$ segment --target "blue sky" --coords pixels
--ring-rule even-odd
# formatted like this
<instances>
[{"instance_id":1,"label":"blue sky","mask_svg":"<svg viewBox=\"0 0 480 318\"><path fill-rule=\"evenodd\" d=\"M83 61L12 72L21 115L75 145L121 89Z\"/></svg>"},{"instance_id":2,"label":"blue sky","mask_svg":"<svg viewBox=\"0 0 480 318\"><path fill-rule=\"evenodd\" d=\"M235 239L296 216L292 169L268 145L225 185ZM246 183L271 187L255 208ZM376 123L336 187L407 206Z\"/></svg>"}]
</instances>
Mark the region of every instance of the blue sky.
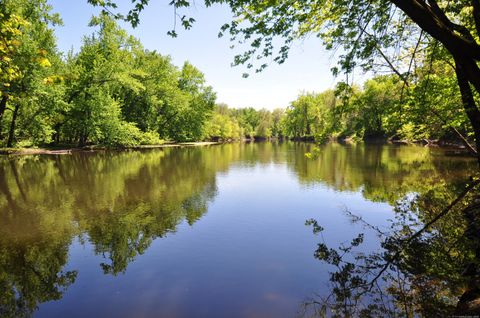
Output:
<instances>
[{"instance_id":1,"label":"blue sky","mask_svg":"<svg viewBox=\"0 0 480 318\"><path fill-rule=\"evenodd\" d=\"M142 12L140 25L133 30L127 23L122 25L131 34L140 39L146 49L155 50L164 55L170 55L176 65L180 66L188 60L203 72L208 82L217 93L217 102L223 102L232 107L248 107L273 109L279 107L286 107L303 91L321 91L333 87L336 81L329 71L335 63L331 53L324 50L319 39L312 37L294 44L288 60L282 65L272 64L260 74L252 74L246 79L241 76L246 70L244 66L230 67L234 56L240 49L232 50L228 37L222 38L217 37L221 25L232 18L228 7L219 5L207 8L198 0L195 6L183 11L196 19L193 29L186 31L177 26L179 37L171 38L165 33L173 27L173 11L166 1L152 0L150 5ZM98 10L87 4L87 0L48 0L55 12L61 14L64 24L56 29L59 48L64 51L71 49L78 50L83 36L94 32L87 26L90 19ZM129 4L129 0L119 0L120 3Z\"/></svg>"}]
</instances>

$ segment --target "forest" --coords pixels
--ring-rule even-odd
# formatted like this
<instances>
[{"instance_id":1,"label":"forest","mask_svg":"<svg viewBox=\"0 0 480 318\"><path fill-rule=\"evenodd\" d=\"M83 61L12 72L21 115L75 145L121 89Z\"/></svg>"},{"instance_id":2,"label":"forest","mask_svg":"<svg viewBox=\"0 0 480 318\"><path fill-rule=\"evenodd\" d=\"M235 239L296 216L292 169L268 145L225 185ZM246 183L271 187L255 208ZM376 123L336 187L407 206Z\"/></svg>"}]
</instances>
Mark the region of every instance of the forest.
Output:
<instances>
[{"instance_id":1,"label":"forest","mask_svg":"<svg viewBox=\"0 0 480 318\"><path fill-rule=\"evenodd\" d=\"M252 108L234 109L216 102L215 88L208 86L202 71L186 61L181 67L173 65L170 57L144 48L140 42L120 27L115 18L106 13L91 19L92 34L85 36L78 52L61 52L57 49L54 27L62 24L61 18L45 0L5 1L0 9L2 40L0 44L2 93L0 104L0 147L21 147L55 146L78 147L93 145L112 147L161 144L165 142L200 141L204 140L225 141L249 139L289 138L322 142L334 139L357 141L372 139L414 141L449 141L459 143L473 143L473 132L467 115L461 108L462 100L456 79L456 73L446 53L430 44L425 36L419 38L418 45L426 45L409 60L412 71L402 77L395 67L386 75L375 75L363 83L339 81L335 88L322 92L302 92L286 109L258 110Z\"/></svg>"},{"instance_id":2,"label":"forest","mask_svg":"<svg viewBox=\"0 0 480 318\"><path fill-rule=\"evenodd\" d=\"M203 73L187 61L181 68L173 65L170 57L144 48L138 40L127 34L112 17L105 15L93 18L89 24L96 31L84 38L79 52L58 52L53 27L61 23L61 19L44 0L34 1L7 1L1 8L1 29L3 41L0 45L1 55L2 97L0 107L0 142L3 147L58 146L74 146L99 145L111 147L160 144L166 141L235 140L246 138L268 138L281 135L280 120L283 114L281 110L230 109L224 105L215 105L216 98L214 89L207 85Z\"/></svg>"},{"instance_id":3,"label":"forest","mask_svg":"<svg viewBox=\"0 0 480 318\"><path fill-rule=\"evenodd\" d=\"M2 98L0 110L0 137L4 146L10 147L14 146L21 147L46 144L63 144L83 146L88 144L119 145L155 144L167 139L180 141L201 139L203 127L215 104L215 93L205 83L204 74L187 62L181 67L174 66L169 57L144 49L138 40L130 36L118 26L115 20L105 15L92 19L90 25L98 30L84 39L80 52L57 52L53 26L62 22L60 17L52 13L52 8L43 1L8 1L1 6L2 36Z\"/></svg>"}]
</instances>

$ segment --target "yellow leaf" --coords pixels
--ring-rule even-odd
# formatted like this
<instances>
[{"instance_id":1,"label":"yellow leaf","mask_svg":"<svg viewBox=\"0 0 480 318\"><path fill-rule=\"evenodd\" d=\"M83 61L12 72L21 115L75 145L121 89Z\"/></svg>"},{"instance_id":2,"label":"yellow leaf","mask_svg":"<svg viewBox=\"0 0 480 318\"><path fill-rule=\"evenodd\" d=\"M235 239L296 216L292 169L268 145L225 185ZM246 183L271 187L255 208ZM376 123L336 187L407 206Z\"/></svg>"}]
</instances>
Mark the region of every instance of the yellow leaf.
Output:
<instances>
[{"instance_id":1,"label":"yellow leaf","mask_svg":"<svg viewBox=\"0 0 480 318\"><path fill-rule=\"evenodd\" d=\"M40 66L45 67L50 67L51 65L50 61L46 58L39 58L38 61Z\"/></svg>"}]
</instances>

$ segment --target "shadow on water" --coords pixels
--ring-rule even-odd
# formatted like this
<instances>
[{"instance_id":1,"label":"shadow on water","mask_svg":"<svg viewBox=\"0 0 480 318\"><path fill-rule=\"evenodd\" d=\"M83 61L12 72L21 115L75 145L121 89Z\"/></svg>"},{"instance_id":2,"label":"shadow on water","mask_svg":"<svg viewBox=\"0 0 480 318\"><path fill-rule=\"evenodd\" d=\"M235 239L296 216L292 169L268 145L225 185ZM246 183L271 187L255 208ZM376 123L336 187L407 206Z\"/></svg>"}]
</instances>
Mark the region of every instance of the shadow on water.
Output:
<instances>
[{"instance_id":1,"label":"shadow on water","mask_svg":"<svg viewBox=\"0 0 480 318\"><path fill-rule=\"evenodd\" d=\"M82 153L66 156L33 156L0 158L0 317L30 316L41 303L61 299L64 292L75 282L78 270L66 270L70 247L75 238L93 246L94 253L101 258L100 267L104 274L115 276L126 272L130 264L150 247L153 241L175 232L182 222L192 226L207 213L210 204L218 194L217 176L228 172L231 167L243 168L273 164L287 166L301 185L308 187L319 184L337 191L361 192L365 200L390 203L395 209L395 219L387 233L374 233L382 243L383 251L369 255L353 253L363 244L361 235L351 245L333 249L320 242L315 257L332 265L332 297L325 303L315 299L306 303L306 313L320 314L329 308L342 315L360 310L387 310L374 301L379 298L370 291L352 289L366 283L386 259L399 249L400 242L432 217L464 188L464 177L476 168L472 161L460 159L452 160L422 147L370 146L366 145L346 146L331 144L321 149L316 159L306 159L305 153L311 151L312 145L299 143L260 143L256 144L236 144L199 148L114 152ZM381 291L392 296L388 309L396 310L401 303L409 314L426 304L442 309L437 299L455 299L466 285L462 269L475 258L472 246L465 238L465 218L458 217L458 212L452 212L402 251L402 255L385 273L388 280L380 284ZM362 308L358 294L368 295L370 301ZM320 233L320 224L312 220L315 232ZM416 297L426 292L426 286L431 297ZM445 302L445 310L451 310L453 305ZM346 298L353 298L346 308ZM366 227L376 232L375 226Z\"/></svg>"}]
</instances>

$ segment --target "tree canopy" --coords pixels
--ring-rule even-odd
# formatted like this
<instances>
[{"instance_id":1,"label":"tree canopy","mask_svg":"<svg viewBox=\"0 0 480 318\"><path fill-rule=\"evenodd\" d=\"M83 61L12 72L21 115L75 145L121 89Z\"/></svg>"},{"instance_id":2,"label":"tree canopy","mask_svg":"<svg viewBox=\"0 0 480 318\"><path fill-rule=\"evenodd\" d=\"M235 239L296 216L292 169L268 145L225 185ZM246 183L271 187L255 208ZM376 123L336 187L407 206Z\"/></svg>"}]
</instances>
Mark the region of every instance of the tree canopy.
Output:
<instances>
[{"instance_id":1,"label":"tree canopy","mask_svg":"<svg viewBox=\"0 0 480 318\"><path fill-rule=\"evenodd\" d=\"M145 49L140 42L118 26L117 21L105 13L91 19L90 25L94 30L92 34L85 37L78 52L58 52L53 26L61 23L60 16L51 13L52 9L45 0L34 0L16 1L6 0L0 6L2 41L0 45L1 80L0 121L0 144L7 147L41 145L77 145L100 144L110 146L125 146L143 144L157 144L165 140L183 141L200 140L204 132L204 125L211 116L216 97L212 87L208 86L202 72L187 61L181 68L173 65L169 57Z\"/></svg>"}]
</instances>

